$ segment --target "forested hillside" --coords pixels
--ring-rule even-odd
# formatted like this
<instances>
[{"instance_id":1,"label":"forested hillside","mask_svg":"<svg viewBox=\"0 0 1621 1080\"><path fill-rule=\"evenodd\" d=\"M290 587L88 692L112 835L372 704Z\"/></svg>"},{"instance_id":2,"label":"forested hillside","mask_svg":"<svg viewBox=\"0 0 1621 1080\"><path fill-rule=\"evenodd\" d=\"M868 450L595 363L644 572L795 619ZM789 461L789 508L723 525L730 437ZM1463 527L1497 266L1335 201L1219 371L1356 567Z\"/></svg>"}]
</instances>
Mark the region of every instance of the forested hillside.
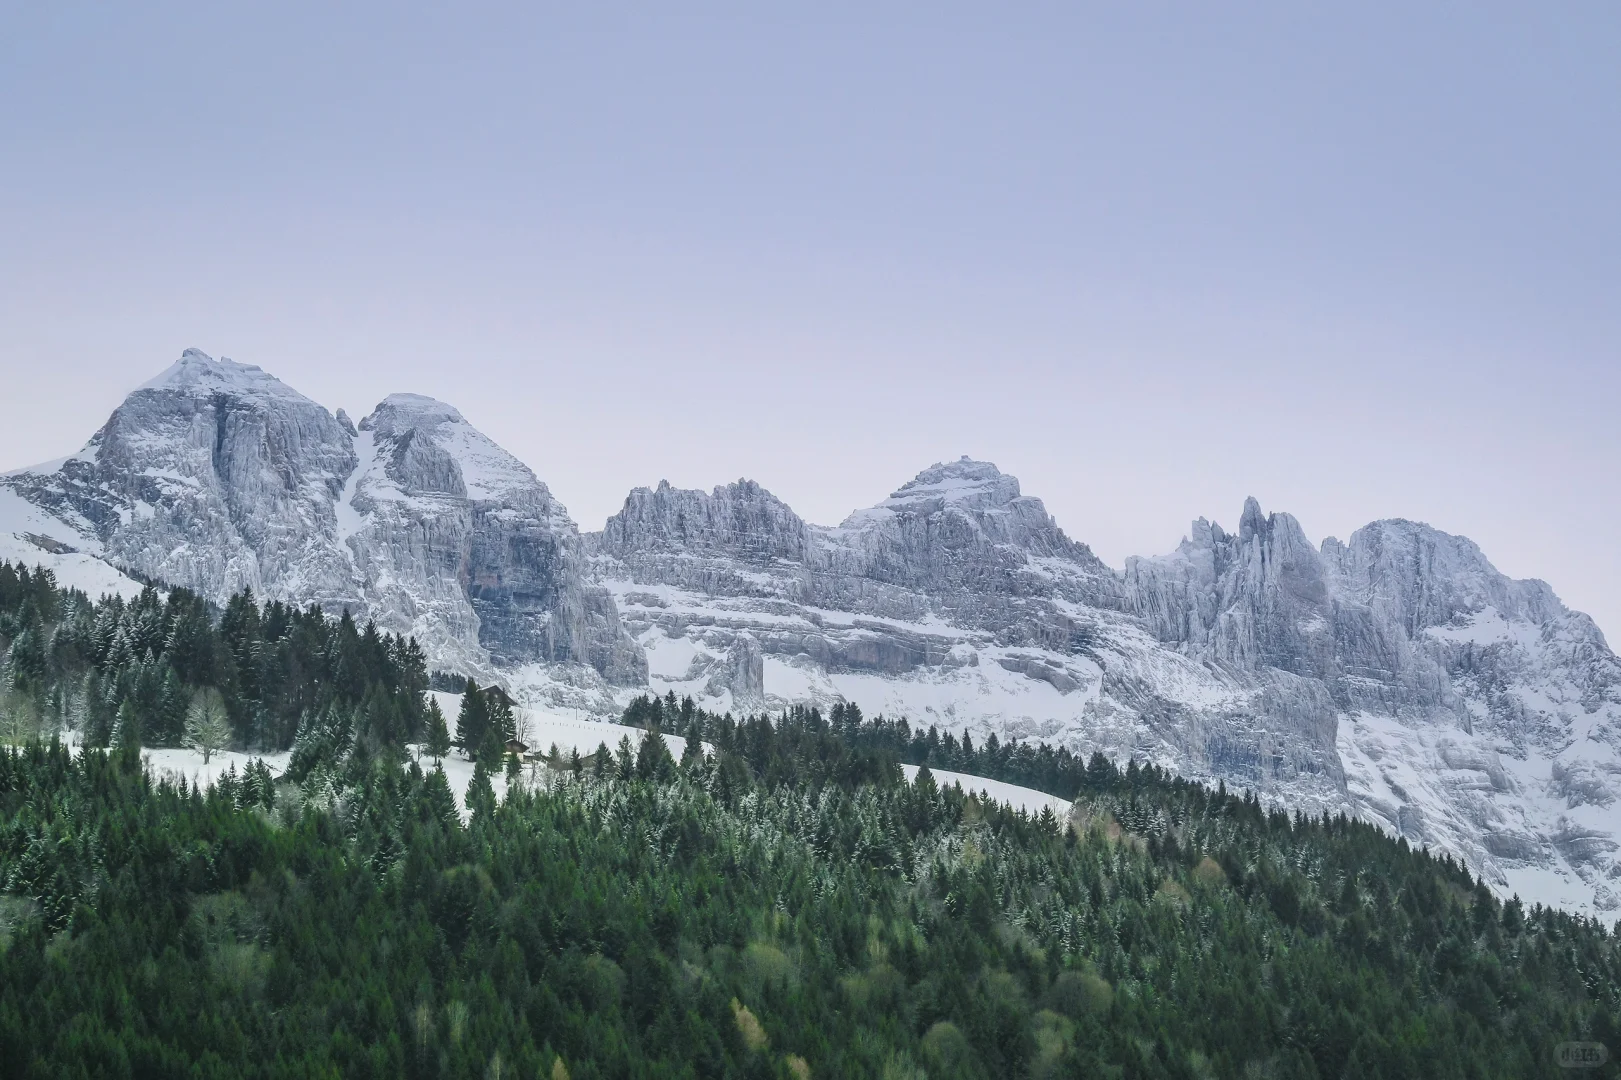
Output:
<instances>
[{"instance_id":1,"label":"forested hillside","mask_svg":"<svg viewBox=\"0 0 1621 1080\"><path fill-rule=\"evenodd\" d=\"M303 722L332 712L354 717L360 741L374 747L397 746L420 737L428 677L422 653L414 641L356 626L349 617L328 618L315 608L299 610L278 602L259 605L249 591L237 594L220 613L186 589L171 589L165 598L150 586L129 603L115 595L93 602L81 592L58 589L50 572L0 563L0 655L5 657L0 712L12 741L41 729L81 728L89 745L181 746L191 706L217 694L228 720L228 742L243 749L269 751L290 749Z\"/></svg>"},{"instance_id":2,"label":"forested hillside","mask_svg":"<svg viewBox=\"0 0 1621 1080\"><path fill-rule=\"evenodd\" d=\"M310 730L355 723L367 738L301 739L302 781L255 767L204 792L145 776L134 738L76 752L38 738L0 752L0 1061L6 1074L37 1076L889 1077L1517 1077L1562 1075L1555 1048L1573 1039L1621 1047L1621 966L1615 934L1593 921L1497 900L1463 869L1345 818L1300 819L1148 769L1025 746L980 746L841 708L734 720L667 698L633 702L626 721L688 737L679 762L658 738L515 775L500 801L481 762L462 817L443 772L402 760L399 741L427 715L410 648L336 620L239 603L218 616L174 598L96 605L15 573L0 580L9 699L87 723L117 688L153 677L229 701L239 744L284 745ZM1076 798L1071 819L1034 818L900 772L900 760L975 771ZM212 669L185 666L187 633L211 643Z\"/></svg>"}]
</instances>

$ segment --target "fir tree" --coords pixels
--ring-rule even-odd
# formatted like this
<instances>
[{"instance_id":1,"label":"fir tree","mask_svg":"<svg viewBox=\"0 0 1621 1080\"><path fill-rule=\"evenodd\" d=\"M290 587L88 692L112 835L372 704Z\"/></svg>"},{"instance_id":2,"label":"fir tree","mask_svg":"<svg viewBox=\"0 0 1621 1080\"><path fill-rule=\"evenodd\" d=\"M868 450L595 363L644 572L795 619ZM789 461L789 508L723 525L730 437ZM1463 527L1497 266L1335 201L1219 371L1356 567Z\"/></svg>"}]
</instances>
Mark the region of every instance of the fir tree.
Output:
<instances>
[{"instance_id":1,"label":"fir tree","mask_svg":"<svg viewBox=\"0 0 1621 1080\"><path fill-rule=\"evenodd\" d=\"M182 743L191 697L174 667L166 665L157 710L158 725L157 742L167 746Z\"/></svg>"},{"instance_id":2,"label":"fir tree","mask_svg":"<svg viewBox=\"0 0 1621 1080\"><path fill-rule=\"evenodd\" d=\"M424 750L437 764L449 753L452 744L445 717L436 700L430 698L427 709L427 735Z\"/></svg>"},{"instance_id":3,"label":"fir tree","mask_svg":"<svg viewBox=\"0 0 1621 1080\"><path fill-rule=\"evenodd\" d=\"M465 802L468 810L474 820L487 820L494 812L496 805L496 799L489 771L484 761L475 762L473 775L467 790Z\"/></svg>"},{"instance_id":4,"label":"fir tree","mask_svg":"<svg viewBox=\"0 0 1621 1080\"><path fill-rule=\"evenodd\" d=\"M477 758L486 741L489 727L488 702L474 680L468 679L460 704L456 733L456 744L468 758Z\"/></svg>"},{"instance_id":5,"label":"fir tree","mask_svg":"<svg viewBox=\"0 0 1621 1080\"><path fill-rule=\"evenodd\" d=\"M126 697L119 706L113 736L114 747L124 751L137 751L141 745L141 727L139 715L132 699Z\"/></svg>"},{"instance_id":6,"label":"fir tree","mask_svg":"<svg viewBox=\"0 0 1621 1080\"><path fill-rule=\"evenodd\" d=\"M699 766L703 763L704 756L702 743L699 737L699 728L697 724L693 724L688 727L681 761L682 768L689 771Z\"/></svg>"},{"instance_id":7,"label":"fir tree","mask_svg":"<svg viewBox=\"0 0 1621 1080\"><path fill-rule=\"evenodd\" d=\"M104 749L111 743L116 708L107 699L108 688L99 672L92 672L87 681L85 743L90 747Z\"/></svg>"},{"instance_id":8,"label":"fir tree","mask_svg":"<svg viewBox=\"0 0 1621 1080\"><path fill-rule=\"evenodd\" d=\"M638 779L665 782L669 780L675 771L675 764L670 754L663 735L654 730L650 730L644 736L638 751L635 769L635 774Z\"/></svg>"},{"instance_id":9,"label":"fir tree","mask_svg":"<svg viewBox=\"0 0 1621 1080\"><path fill-rule=\"evenodd\" d=\"M492 686L484 691L488 722L483 743L482 755L492 764L499 761L506 754L507 743L516 738L516 715L513 701L501 688Z\"/></svg>"},{"instance_id":10,"label":"fir tree","mask_svg":"<svg viewBox=\"0 0 1621 1080\"><path fill-rule=\"evenodd\" d=\"M460 828L460 818L455 798L442 768L436 766L433 772L426 775L423 803L426 815L432 820L436 820L443 825Z\"/></svg>"}]
</instances>

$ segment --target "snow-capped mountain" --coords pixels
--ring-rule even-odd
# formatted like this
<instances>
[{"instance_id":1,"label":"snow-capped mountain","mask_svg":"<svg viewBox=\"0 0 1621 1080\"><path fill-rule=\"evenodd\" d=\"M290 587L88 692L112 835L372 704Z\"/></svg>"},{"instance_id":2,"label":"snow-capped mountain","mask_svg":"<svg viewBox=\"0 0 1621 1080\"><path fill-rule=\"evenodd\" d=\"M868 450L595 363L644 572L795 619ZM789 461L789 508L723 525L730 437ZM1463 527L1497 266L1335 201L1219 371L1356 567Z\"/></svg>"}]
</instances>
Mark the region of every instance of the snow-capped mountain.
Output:
<instances>
[{"instance_id":1,"label":"snow-capped mountain","mask_svg":"<svg viewBox=\"0 0 1621 1080\"><path fill-rule=\"evenodd\" d=\"M219 604L245 587L262 596L352 612L389 630L414 634L437 664L491 676L498 667L531 661L581 665L603 680L642 683L646 662L622 630L608 594L582 580L577 527L534 474L442 403L413 395L389 396L356 428L341 411L334 415L258 368L188 350L173 366L132 393L77 455L4 476L10 512L0 529L27 541L8 521L26 513L48 517L56 543L93 555L131 574L193 589Z\"/></svg>"},{"instance_id":2,"label":"snow-capped mountain","mask_svg":"<svg viewBox=\"0 0 1621 1080\"><path fill-rule=\"evenodd\" d=\"M975 736L1038 737L1082 751L1151 759L1191 777L1242 786L1295 810L1350 812L1462 857L1502 891L1593 913L1621 910L1621 665L1589 618L1567 610L1544 583L1504 578L1471 542L1410 521L1382 521L1314 548L1294 518L1247 503L1234 533L1200 518L1174 553L1109 568L991 463L964 460L936 465L836 527L813 526L757 483L743 481L706 491L638 487L600 532L581 534L538 477L441 402L411 395L390 396L356 426L257 369L192 353L131 395L78 455L0 478L0 557L46 562L93 591L133 585L117 569L195 589L219 602L238 589L354 613L418 637L435 666L503 680L523 699L603 715L642 689L692 695L708 708L736 710L842 700Z\"/></svg>"}]
</instances>

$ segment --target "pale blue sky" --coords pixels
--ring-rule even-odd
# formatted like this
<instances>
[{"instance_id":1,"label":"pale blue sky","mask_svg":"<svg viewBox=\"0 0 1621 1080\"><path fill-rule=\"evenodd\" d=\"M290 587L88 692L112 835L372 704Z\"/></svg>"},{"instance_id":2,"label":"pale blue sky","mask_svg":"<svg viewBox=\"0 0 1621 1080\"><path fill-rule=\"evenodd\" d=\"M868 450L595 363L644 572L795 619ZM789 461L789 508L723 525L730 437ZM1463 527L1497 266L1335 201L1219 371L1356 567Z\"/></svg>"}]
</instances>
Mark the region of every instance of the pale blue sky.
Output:
<instances>
[{"instance_id":1,"label":"pale blue sky","mask_svg":"<svg viewBox=\"0 0 1621 1080\"><path fill-rule=\"evenodd\" d=\"M1621 636L1621 423L1621 5L1604 3L1271 5L702 5L654 16L616 7L330 5L4 5L0 23L0 468L76 448L124 395L191 346L264 366L323 403L359 414L393 390L439 395L533 466L586 528L597 528L634 484L709 486L747 474L820 523L875 501L930 462L967 453L996 461L1109 561L1171 549L1198 514L1234 525L1245 495L1297 514L1314 540L1382 516L1410 516L1475 538L1506 572L1540 577Z\"/></svg>"}]
</instances>

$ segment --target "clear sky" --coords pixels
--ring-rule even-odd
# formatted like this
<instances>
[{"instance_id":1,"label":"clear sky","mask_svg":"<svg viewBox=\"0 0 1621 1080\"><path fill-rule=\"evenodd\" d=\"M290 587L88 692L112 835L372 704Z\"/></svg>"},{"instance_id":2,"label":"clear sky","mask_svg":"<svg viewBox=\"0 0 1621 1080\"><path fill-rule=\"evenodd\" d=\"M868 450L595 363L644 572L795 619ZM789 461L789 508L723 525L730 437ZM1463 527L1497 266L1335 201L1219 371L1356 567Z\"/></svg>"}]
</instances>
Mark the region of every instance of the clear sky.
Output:
<instances>
[{"instance_id":1,"label":"clear sky","mask_svg":"<svg viewBox=\"0 0 1621 1080\"><path fill-rule=\"evenodd\" d=\"M0 468L76 449L126 393L193 346L263 366L322 403L361 415L388 392L438 395L535 468L586 528L598 528L633 485L757 479L817 523L876 501L929 463L966 453L998 462L1108 561L1171 550L1199 514L1234 527L1245 495L1296 514L1314 540L1396 515L1472 536L1506 573L1542 577L1621 641L1621 4L1567 0L1549 4L864 4L612 5L4 5L0 32Z\"/></svg>"}]
</instances>

